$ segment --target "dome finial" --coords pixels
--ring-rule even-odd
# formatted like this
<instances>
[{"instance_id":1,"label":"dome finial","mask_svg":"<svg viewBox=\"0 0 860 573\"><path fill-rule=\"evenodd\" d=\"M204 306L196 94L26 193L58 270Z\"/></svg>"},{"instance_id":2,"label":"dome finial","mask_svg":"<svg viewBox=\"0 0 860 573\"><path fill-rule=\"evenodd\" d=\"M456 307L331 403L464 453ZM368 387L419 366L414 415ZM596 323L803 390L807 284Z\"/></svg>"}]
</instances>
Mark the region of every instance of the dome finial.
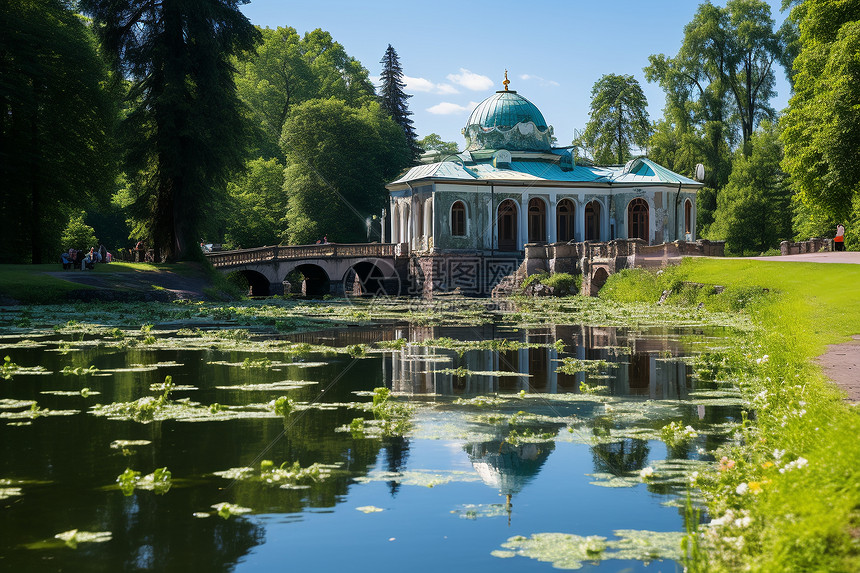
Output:
<instances>
[{"instance_id":1,"label":"dome finial","mask_svg":"<svg viewBox=\"0 0 860 573\"><path fill-rule=\"evenodd\" d=\"M510 83L510 81L508 79L508 72L509 71L505 70L505 80L502 82L504 86L504 91L508 91L508 86Z\"/></svg>"}]
</instances>

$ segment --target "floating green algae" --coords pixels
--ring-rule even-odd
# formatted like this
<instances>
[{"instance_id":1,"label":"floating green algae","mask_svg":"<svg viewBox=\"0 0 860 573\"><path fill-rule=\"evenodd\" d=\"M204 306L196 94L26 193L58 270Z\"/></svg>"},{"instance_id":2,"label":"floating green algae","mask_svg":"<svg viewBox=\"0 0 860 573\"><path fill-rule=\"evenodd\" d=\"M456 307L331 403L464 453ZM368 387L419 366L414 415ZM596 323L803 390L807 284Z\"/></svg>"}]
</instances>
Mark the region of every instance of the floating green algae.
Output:
<instances>
[{"instance_id":1,"label":"floating green algae","mask_svg":"<svg viewBox=\"0 0 860 573\"><path fill-rule=\"evenodd\" d=\"M312 381L284 380L279 382L234 385L224 386L216 386L215 388L221 390L244 391L284 391L293 390L308 386L316 385L320 382Z\"/></svg>"},{"instance_id":2,"label":"floating green algae","mask_svg":"<svg viewBox=\"0 0 860 573\"><path fill-rule=\"evenodd\" d=\"M68 546L75 549L79 543L102 543L112 540L112 532L90 532L74 529L59 533L53 537L62 541Z\"/></svg>"},{"instance_id":3,"label":"floating green algae","mask_svg":"<svg viewBox=\"0 0 860 573\"><path fill-rule=\"evenodd\" d=\"M433 371L427 371L422 373L429 374L437 373L442 374L450 374L457 377L484 376L497 377L514 377L531 378L532 374L506 371L481 371L471 370L461 367L456 369L446 368Z\"/></svg>"},{"instance_id":4,"label":"floating green algae","mask_svg":"<svg viewBox=\"0 0 860 573\"><path fill-rule=\"evenodd\" d=\"M152 443L150 440L131 440L119 439L111 442L110 447L112 449L121 449L148 445Z\"/></svg>"},{"instance_id":5,"label":"floating green algae","mask_svg":"<svg viewBox=\"0 0 860 573\"><path fill-rule=\"evenodd\" d=\"M481 478L473 472L454 470L438 470L416 469L402 472L374 471L365 476L356 477L355 481L359 483L382 482L394 482L402 485L432 488L437 486L455 482L480 482Z\"/></svg>"},{"instance_id":6,"label":"floating green algae","mask_svg":"<svg viewBox=\"0 0 860 573\"><path fill-rule=\"evenodd\" d=\"M511 507L506 504L464 504L450 512L456 515L463 519L474 520L486 518L491 518L503 516L508 516Z\"/></svg>"},{"instance_id":7,"label":"floating green algae","mask_svg":"<svg viewBox=\"0 0 860 573\"><path fill-rule=\"evenodd\" d=\"M140 472L135 471L128 468L115 479L119 488L125 496L131 496L136 489L152 491L158 495L162 495L168 492L173 485L172 474L166 467L155 469L153 473L141 476Z\"/></svg>"},{"instance_id":8,"label":"floating green algae","mask_svg":"<svg viewBox=\"0 0 860 573\"><path fill-rule=\"evenodd\" d=\"M240 515L250 513L253 511L252 509L227 502L220 502L211 506L215 511L216 514L226 520L235 515Z\"/></svg>"},{"instance_id":9,"label":"floating green algae","mask_svg":"<svg viewBox=\"0 0 860 573\"><path fill-rule=\"evenodd\" d=\"M290 489L294 486L303 485L308 485L321 482L331 477L333 471L339 469L340 464L325 464L315 463L303 469L298 462L283 462L280 466L276 466L271 460L262 460L259 469L248 467L237 467L226 470L214 472L213 475L235 481L255 482Z\"/></svg>"},{"instance_id":10,"label":"floating green algae","mask_svg":"<svg viewBox=\"0 0 860 573\"><path fill-rule=\"evenodd\" d=\"M681 560L681 541L684 535L682 532L659 532L643 530L615 530L614 535L620 539L610 540L600 536L581 536L563 533L538 533L528 537L518 536L512 537L502 544L503 550L492 551L492 555L502 558L521 556L552 564L553 568L573 570L580 569L588 562L595 563L609 559L651 561L662 559Z\"/></svg>"},{"instance_id":11,"label":"floating green algae","mask_svg":"<svg viewBox=\"0 0 860 573\"><path fill-rule=\"evenodd\" d=\"M48 390L40 391L39 393L44 395L67 396L78 396L85 397L100 395L102 392L94 391L88 388L82 388L81 390L75 391Z\"/></svg>"},{"instance_id":12,"label":"floating green algae","mask_svg":"<svg viewBox=\"0 0 860 573\"><path fill-rule=\"evenodd\" d=\"M4 500L13 497L17 497L23 495L23 492L22 488L12 487L13 488L5 487L0 487L0 500Z\"/></svg>"}]
</instances>

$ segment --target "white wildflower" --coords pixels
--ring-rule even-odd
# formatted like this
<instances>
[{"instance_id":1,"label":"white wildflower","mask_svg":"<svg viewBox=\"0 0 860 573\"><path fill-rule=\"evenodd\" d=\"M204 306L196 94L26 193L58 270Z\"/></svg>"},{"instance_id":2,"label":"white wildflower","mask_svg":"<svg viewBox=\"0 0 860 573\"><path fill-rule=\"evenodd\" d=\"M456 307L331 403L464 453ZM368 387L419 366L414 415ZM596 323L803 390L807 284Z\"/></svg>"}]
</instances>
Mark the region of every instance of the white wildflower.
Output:
<instances>
[{"instance_id":1,"label":"white wildflower","mask_svg":"<svg viewBox=\"0 0 860 573\"><path fill-rule=\"evenodd\" d=\"M736 490L735 490L738 495L744 495L750 489L745 481L737 486Z\"/></svg>"}]
</instances>

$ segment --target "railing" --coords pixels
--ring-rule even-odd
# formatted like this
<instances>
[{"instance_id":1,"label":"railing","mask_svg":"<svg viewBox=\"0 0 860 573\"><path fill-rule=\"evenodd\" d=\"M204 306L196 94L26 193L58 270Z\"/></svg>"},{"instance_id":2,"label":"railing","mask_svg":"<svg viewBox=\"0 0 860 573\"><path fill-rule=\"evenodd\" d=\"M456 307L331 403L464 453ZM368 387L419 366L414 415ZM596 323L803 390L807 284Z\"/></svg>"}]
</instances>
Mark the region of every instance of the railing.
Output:
<instances>
[{"instance_id":1,"label":"railing","mask_svg":"<svg viewBox=\"0 0 860 573\"><path fill-rule=\"evenodd\" d=\"M206 255L209 261L216 267L226 267L252 263L273 262L303 259L361 257L395 257L395 244L364 243L360 244L346 244L326 243L315 245L287 246L271 246L248 249L210 253Z\"/></svg>"}]
</instances>

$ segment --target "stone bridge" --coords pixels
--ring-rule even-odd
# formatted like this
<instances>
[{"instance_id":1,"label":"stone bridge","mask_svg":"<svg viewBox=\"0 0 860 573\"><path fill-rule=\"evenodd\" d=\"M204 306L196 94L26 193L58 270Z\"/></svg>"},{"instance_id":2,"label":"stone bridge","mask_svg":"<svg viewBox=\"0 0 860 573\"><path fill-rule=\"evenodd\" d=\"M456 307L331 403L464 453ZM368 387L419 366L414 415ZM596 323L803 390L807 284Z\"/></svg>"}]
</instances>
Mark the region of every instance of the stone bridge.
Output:
<instances>
[{"instance_id":1,"label":"stone bridge","mask_svg":"<svg viewBox=\"0 0 860 573\"><path fill-rule=\"evenodd\" d=\"M408 267L408 254L400 256L395 244L326 244L295 246L274 246L210 253L205 255L215 268L225 273L241 273L249 283L251 296L264 296L283 293L285 286L297 291L300 283L302 293L308 295L374 294L379 293L400 294Z\"/></svg>"},{"instance_id":2,"label":"stone bridge","mask_svg":"<svg viewBox=\"0 0 860 573\"><path fill-rule=\"evenodd\" d=\"M607 242L590 242L543 244L526 244L525 249L525 259L518 273L523 278L538 272L581 274L583 279L582 290L583 294L595 296L611 274L626 268L661 268L678 263L686 256L724 256L724 241L713 242L705 240L692 242L678 241L649 246L643 239L620 239Z\"/></svg>"}]
</instances>

